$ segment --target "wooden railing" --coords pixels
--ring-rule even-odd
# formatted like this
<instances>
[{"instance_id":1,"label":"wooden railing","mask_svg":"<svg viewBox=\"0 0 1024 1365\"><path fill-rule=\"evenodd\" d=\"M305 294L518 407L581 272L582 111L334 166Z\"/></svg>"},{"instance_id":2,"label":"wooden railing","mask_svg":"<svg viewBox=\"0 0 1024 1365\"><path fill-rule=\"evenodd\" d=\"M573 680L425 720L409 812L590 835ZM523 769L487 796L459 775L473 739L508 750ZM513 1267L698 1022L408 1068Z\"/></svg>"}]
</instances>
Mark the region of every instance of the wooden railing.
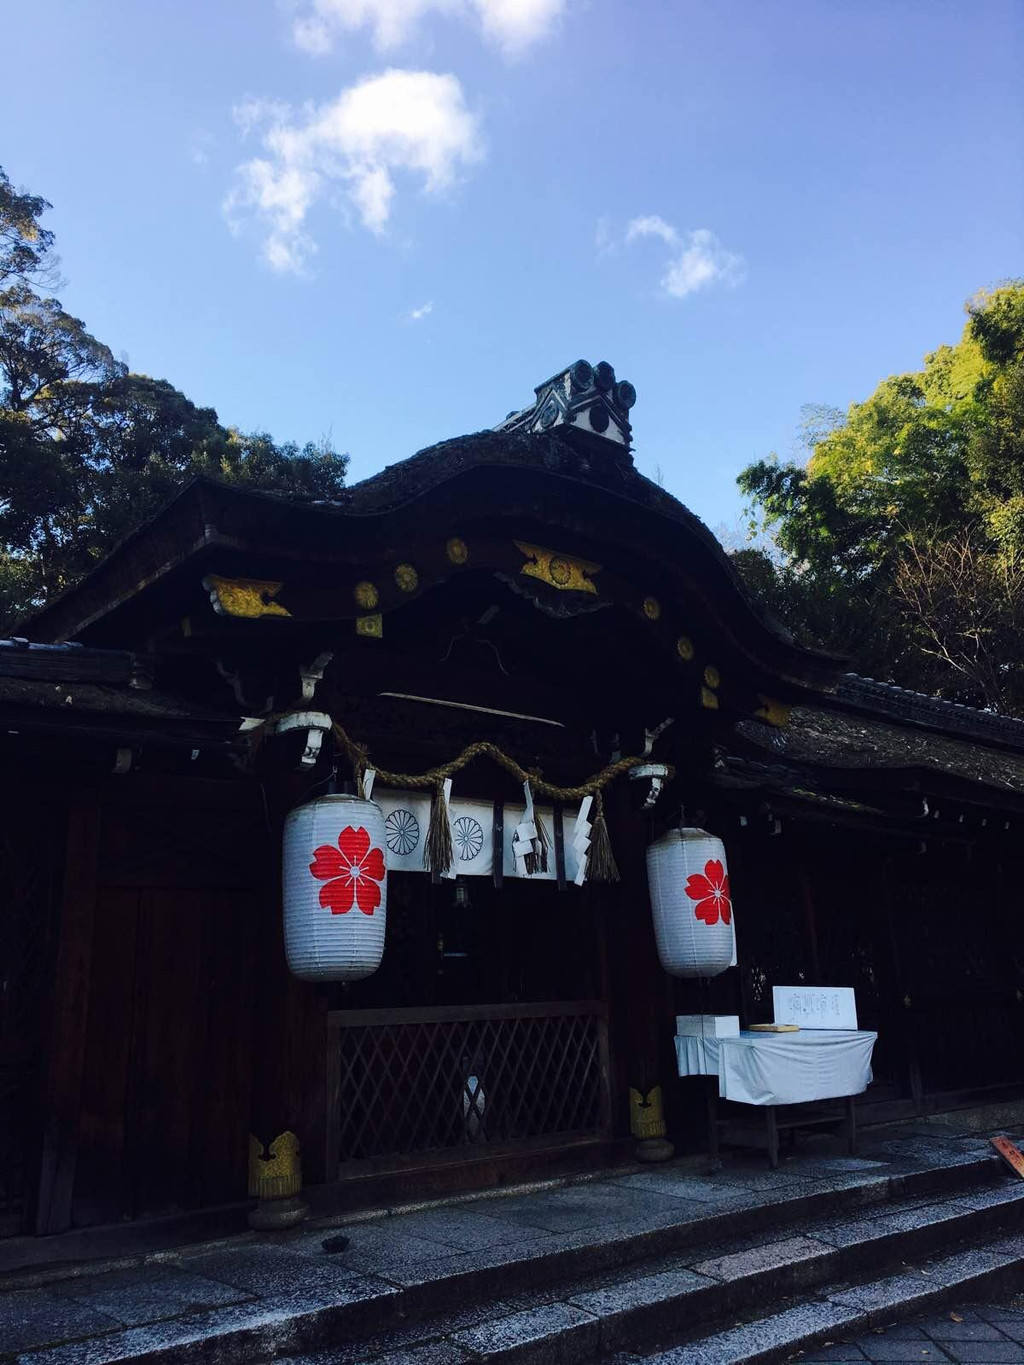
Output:
<instances>
[{"instance_id":1,"label":"wooden railing","mask_svg":"<svg viewBox=\"0 0 1024 1365\"><path fill-rule=\"evenodd\" d=\"M606 1134L609 1130L607 1016L603 1001L573 1001L504 1006L492 1005L368 1011L332 1011L328 1016L327 1081L327 1171L332 1174L344 1163L368 1159L451 1150L483 1144L509 1145L553 1135Z\"/></svg>"}]
</instances>

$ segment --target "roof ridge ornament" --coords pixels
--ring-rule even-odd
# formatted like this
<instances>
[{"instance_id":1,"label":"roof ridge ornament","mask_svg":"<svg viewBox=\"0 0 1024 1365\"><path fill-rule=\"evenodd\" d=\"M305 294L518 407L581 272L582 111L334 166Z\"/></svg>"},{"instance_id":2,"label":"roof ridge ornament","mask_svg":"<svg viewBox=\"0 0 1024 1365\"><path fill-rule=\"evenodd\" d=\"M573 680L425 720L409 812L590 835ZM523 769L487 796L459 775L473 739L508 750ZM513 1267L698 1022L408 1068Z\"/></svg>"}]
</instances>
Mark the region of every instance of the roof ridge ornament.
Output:
<instances>
[{"instance_id":1,"label":"roof ridge ornament","mask_svg":"<svg viewBox=\"0 0 1024 1365\"><path fill-rule=\"evenodd\" d=\"M581 359L536 387L536 402L526 409L511 413L494 428L498 431L546 432L559 428L583 434L590 438L619 447L619 452L629 457L632 431L628 413L636 401L636 390L628 381L617 380L612 366L606 360L593 365Z\"/></svg>"}]
</instances>

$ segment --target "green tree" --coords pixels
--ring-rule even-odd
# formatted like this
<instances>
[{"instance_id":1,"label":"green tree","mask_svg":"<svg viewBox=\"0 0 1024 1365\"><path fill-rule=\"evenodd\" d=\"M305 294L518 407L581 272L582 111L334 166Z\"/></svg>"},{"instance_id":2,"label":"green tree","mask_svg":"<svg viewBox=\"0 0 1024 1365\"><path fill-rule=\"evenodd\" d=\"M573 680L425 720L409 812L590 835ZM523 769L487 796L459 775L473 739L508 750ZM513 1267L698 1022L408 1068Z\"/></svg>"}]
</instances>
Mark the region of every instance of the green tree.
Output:
<instances>
[{"instance_id":1,"label":"green tree","mask_svg":"<svg viewBox=\"0 0 1024 1365\"><path fill-rule=\"evenodd\" d=\"M1016 623L1009 615L1009 596L997 586L1014 580L1024 548L1024 282L1016 281L973 297L961 341L926 355L922 371L886 378L866 401L854 404L840 420L814 420L807 427L808 462L757 461L742 472L738 483L750 500L754 523L773 535L783 555L767 583L764 566L737 561L748 582L801 638L854 654L855 666L912 687L922 687L977 704L1024 710L1024 682L1010 659L995 660L991 651L1008 648ZM958 614L955 630L961 642L936 640L927 614L957 577L978 590L965 593L961 604L975 619ZM1001 625L994 622L981 585L986 584L1001 604ZM971 638L986 642L972 668L962 642ZM922 588L931 556L936 568L931 594ZM950 558L943 547L956 544L959 553ZM952 629L952 613L938 614Z\"/></svg>"},{"instance_id":2,"label":"green tree","mask_svg":"<svg viewBox=\"0 0 1024 1365\"><path fill-rule=\"evenodd\" d=\"M26 284L30 282L44 284L53 280L57 265L52 256L53 232L42 227L40 218L52 206L41 197L17 191L0 166L0 288L15 283Z\"/></svg>"},{"instance_id":3,"label":"green tree","mask_svg":"<svg viewBox=\"0 0 1024 1365\"><path fill-rule=\"evenodd\" d=\"M343 487L348 457L334 452L329 442L278 445L267 433L244 433L221 424L213 408L199 408L169 383L131 372L52 296L42 296L31 285L53 282L52 236L38 221L49 205L42 199L14 191L0 169L0 445L0 621L8 625L75 581L194 475L203 474L229 482L328 499Z\"/></svg>"}]
</instances>

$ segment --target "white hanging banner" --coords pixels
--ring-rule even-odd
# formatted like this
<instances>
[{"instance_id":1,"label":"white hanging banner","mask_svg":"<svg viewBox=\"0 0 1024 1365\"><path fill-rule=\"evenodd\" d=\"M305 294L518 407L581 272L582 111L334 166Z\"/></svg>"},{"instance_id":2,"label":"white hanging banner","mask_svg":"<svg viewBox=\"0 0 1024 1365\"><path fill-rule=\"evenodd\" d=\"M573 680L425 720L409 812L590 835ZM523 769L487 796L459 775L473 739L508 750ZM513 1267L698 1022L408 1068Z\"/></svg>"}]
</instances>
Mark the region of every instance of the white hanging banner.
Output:
<instances>
[{"instance_id":1,"label":"white hanging banner","mask_svg":"<svg viewBox=\"0 0 1024 1365\"><path fill-rule=\"evenodd\" d=\"M551 807L534 807L530 804L504 806L503 872L506 877L526 876L530 880L556 881L557 876L555 850L553 844L554 813ZM431 811L431 797L428 793L377 788L374 798L384 814L387 871L424 871L423 852ZM493 876L493 804L454 797L448 801L454 859L450 876ZM590 827L586 822L584 809L589 810L589 796L581 807L581 815L562 813L566 881L582 884L581 866L584 872ZM543 820L552 837L547 870L527 876L516 853L517 836L526 835L526 845L521 854L529 852L536 834L535 816Z\"/></svg>"},{"instance_id":2,"label":"white hanging banner","mask_svg":"<svg viewBox=\"0 0 1024 1365\"><path fill-rule=\"evenodd\" d=\"M469 875L491 876L493 871L493 809L492 804L457 798L449 801L449 816L452 835L453 859L450 877Z\"/></svg>"},{"instance_id":3,"label":"white hanging banner","mask_svg":"<svg viewBox=\"0 0 1024 1365\"><path fill-rule=\"evenodd\" d=\"M424 845L429 824L431 800L429 794L418 792L398 792L390 790L379 790L376 800L384 815L386 852L385 857L388 868L392 871L423 871Z\"/></svg>"}]
</instances>

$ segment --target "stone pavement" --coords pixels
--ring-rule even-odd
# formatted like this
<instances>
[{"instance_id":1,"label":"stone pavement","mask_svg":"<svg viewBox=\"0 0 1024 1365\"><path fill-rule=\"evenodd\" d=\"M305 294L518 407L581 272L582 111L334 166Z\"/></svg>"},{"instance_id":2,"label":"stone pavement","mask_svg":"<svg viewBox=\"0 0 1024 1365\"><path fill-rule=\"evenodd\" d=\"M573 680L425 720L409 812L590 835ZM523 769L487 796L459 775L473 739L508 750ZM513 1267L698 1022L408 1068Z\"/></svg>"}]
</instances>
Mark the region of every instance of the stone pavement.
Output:
<instances>
[{"instance_id":1,"label":"stone pavement","mask_svg":"<svg viewBox=\"0 0 1024 1365\"><path fill-rule=\"evenodd\" d=\"M943 1313L884 1328L849 1342L838 1342L812 1349L792 1359L800 1365L834 1365L838 1362L877 1362L883 1365L944 1365L947 1361L966 1365L1024 1365L1024 1296L1019 1295L1007 1301L959 1306Z\"/></svg>"},{"instance_id":2,"label":"stone pavement","mask_svg":"<svg viewBox=\"0 0 1024 1365\"><path fill-rule=\"evenodd\" d=\"M643 1319L649 1328L705 1302L709 1317L733 1312L747 1294L784 1293L896 1256L927 1256L958 1238L996 1236L1024 1211L1024 1184L1008 1178L984 1136L924 1124L868 1137L858 1158L833 1155L827 1145L808 1143L771 1172L760 1155L730 1156L719 1170L703 1174L691 1163L618 1170L532 1190L464 1198L435 1206L302 1227L285 1234L253 1234L112 1264L57 1267L0 1283L0 1358L28 1365L103 1365L114 1361L271 1360L341 1342L350 1346L322 1357L333 1362L388 1358L401 1336L408 1347L443 1332L451 1360L496 1358L506 1330L571 1334L582 1342L608 1342ZM1011 1330L1002 1333L995 1356L970 1356L970 1341L919 1337L936 1360L1018 1360ZM872 1337L854 1358L877 1359L883 1337ZM327 1249L340 1232L350 1240L340 1251ZM974 1252L992 1265L1007 1253ZM524 1360L533 1348L519 1340L515 1349Z\"/></svg>"}]
</instances>

